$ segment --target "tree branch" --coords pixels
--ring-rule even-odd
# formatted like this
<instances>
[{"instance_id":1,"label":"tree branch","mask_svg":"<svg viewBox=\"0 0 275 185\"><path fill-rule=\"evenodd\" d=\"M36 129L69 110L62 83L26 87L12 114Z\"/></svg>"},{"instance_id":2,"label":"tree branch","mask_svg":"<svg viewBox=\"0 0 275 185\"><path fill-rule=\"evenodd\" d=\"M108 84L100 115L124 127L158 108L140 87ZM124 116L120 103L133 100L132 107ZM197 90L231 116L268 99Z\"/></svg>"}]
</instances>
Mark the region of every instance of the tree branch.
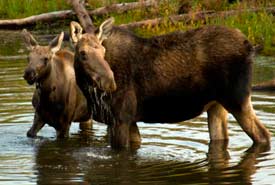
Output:
<instances>
[{"instance_id":1,"label":"tree branch","mask_svg":"<svg viewBox=\"0 0 275 185\"><path fill-rule=\"evenodd\" d=\"M168 16L168 19L170 21L173 23L180 22L185 22L186 25L192 21L196 22L197 21L206 21L206 19L211 18L220 17L225 18L231 16L236 15L247 12L250 13L256 13L261 11L265 11L274 15L275 15L275 7L270 7L266 8L258 8L239 10L233 10L216 12L214 11L204 11L186 14L174 15ZM163 23L167 18L154 18L156 19L141 20L143 21L134 22L126 24L121 24L120 26L125 28L132 29L139 27L143 27L148 26L154 27L159 25Z\"/></svg>"},{"instance_id":2,"label":"tree branch","mask_svg":"<svg viewBox=\"0 0 275 185\"><path fill-rule=\"evenodd\" d=\"M94 32L95 28L89 15L87 11L84 6L83 2L84 1L80 2L82 0L68 0L68 2L73 8L73 9L77 16L79 21L83 28L86 32Z\"/></svg>"},{"instance_id":3,"label":"tree branch","mask_svg":"<svg viewBox=\"0 0 275 185\"><path fill-rule=\"evenodd\" d=\"M147 1L138 2L126 3L114 4L107 6L103 7L90 11L89 12L90 15L106 15L112 12L119 13L123 13L130 10L142 8L147 7L157 6L157 1L155 0L145 0Z\"/></svg>"},{"instance_id":4,"label":"tree branch","mask_svg":"<svg viewBox=\"0 0 275 185\"><path fill-rule=\"evenodd\" d=\"M62 10L64 11L60 11L45 13L41 14L19 19L1 20L0 21L0 29L20 29L24 27L37 24L39 22L50 22L55 20L66 19L71 19L75 16L76 16L74 11L70 10ZM99 16L106 15L110 13L122 13L130 10L137 9L144 7L151 7L157 5L156 0L147 0L141 3L139 2L125 3L113 4L108 6L99 8L89 11L87 13L91 16Z\"/></svg>"},{"instance_id":5,"label":"tree branch","mask_svg":"<svg viewBox=\"0 0 275 185\"><path fill-rule=\"evenodd\" d=\"M14 27L15 29L18 28L22 28L23 26L36 24L38 22L43 22L51 21L57 19L64 19L68 17L73 15L73 11L71 10L67 10L63 11L58 11L49 13L45 13L38 15L36 15L20 19L2 20L0 20L0 28L4 29L6 28L10 28Z\"/></svg>"}]
</instances>

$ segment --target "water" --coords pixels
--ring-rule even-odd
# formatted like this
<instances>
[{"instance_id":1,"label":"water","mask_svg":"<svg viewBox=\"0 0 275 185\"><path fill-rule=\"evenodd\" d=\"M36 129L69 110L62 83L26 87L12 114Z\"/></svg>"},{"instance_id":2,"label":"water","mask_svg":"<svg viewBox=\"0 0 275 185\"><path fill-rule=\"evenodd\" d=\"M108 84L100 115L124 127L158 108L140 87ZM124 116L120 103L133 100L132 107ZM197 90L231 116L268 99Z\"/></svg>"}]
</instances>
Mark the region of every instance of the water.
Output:
<instances>
[{"instance_id":1,"label":"water","mask_svg":"<svg viewBox=\"0 0 275 185\"><path fill-rule=\"evenodd\" d=\"M252 142L241 129L230 114L229 117L229 131L230 139L229 143L218 142L210 143L206 121L206 113L195 119L175 124L154 124L138 123L142 137L142 144L139 149L120 152L116 152L111 149L108 140L106 126L100 123L95 123L93 130L87 133L80 132L77 123L73 123L70 133L70 138L66 140L56 140L54 128L46 126L40 131L38 138L32 139L26 137L26 132L31 126L34 114L31 102L33 87L27 85L22 76L26 62L23 58L16 60L0 60L0 181L0 185L21 185L42 184L49 185L53 184L68 185L88 184L97 185L132 185L139 184L143 185L214 184L261 184L268 185L274 184L275 176L275 155L274 151L275 143L275 92L252 93L253 105L259 118L273 134L270 148L260 145L251 147ZM0 55L24 55L26 51L23 46L18 33L1 32ZM274 78L275 58L267 57L258 57L255 63L254 78L254 83ZM38 40L43 40L42 35Z\"/></svg>"}]
</instances>

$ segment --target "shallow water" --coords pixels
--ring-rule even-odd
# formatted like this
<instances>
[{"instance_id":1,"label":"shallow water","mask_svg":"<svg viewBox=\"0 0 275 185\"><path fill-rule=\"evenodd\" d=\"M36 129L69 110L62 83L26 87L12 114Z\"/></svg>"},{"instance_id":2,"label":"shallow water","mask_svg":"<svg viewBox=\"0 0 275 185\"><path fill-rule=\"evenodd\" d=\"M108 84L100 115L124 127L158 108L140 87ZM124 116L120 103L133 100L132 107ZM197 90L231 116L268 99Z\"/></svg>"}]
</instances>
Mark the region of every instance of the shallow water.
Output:
<instances>
[{"instance_id":1,"label":"shallow water","mask_svg":"<svg viewBox=\"0 0 275 185\"><path fill-rule=\"evenodd\" d=\"M93 129L87 133L80 133L77 122L73 124L70 133L70 138L66 140L56 140L54 128L46 126L40 131L38 138L32 139L26 137L26 133L32 124L33 116L33 109L31 105L31 99L33 87L27 85L22 77L26 60L0 60L0 180L0 184L6 185L31 184L61 184L92 184L101 185L120 184L124 185L143 184L157 185L198 184L274 184L275 176L275 156L274 152L275 142L275 92L253 93L252 99L257 115L273 134L271 147L259 145L251 147L252 142L236 123L233 117L229 114L229 131L230 139L229 143L218 142L210 143L205 113L199 117L185 122L174 124L154 124L138 123L142 137L142 144L139 149L120 152L112 151L107 138L106 125L95 122ZM275 58L257 57L254 73L254 83L274 78ZM7 39L11 33L5 32L0 39L0 55L22 55L26 52L18 35L13 36L13 40Z\"/></svg>"}]
</instances>

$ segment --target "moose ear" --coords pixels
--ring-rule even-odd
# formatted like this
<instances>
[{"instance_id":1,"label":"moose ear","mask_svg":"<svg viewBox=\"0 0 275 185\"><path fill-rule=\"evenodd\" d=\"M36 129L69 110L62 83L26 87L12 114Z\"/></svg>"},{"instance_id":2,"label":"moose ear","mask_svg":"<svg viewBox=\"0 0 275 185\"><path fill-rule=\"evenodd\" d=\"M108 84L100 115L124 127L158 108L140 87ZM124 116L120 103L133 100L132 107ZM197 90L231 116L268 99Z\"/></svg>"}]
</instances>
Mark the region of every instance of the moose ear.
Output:
<instances>
[{"instance_id":1,"label":"moose ear","mask_svg":"<svg viewBox=\"0 0 275 185\"><path fill-rule=\"evenodd\" d=\"M73 20L70 24L70 33L71 39L74 45L80 40L82 36L82 32L83 30L80 24L74 21Z\"/></svg>"},{"instance_id":2,"label":"moose ear","mask_svg":"<svg viewBox=\"0 0 275 185\"><path fill-rule=\"evenodd\" d=\"M57 36L50 42L49 46L52 52L55 53L60 50L63 40L64 36L64 32L61 32L61 34Z\"/></svg>"},{"instance_id":3,"label":"moose ear","mask_svg":"<svg viewBox=\"0 0 275 185\"><path fill-rule=\"evenodd\" d=\"M34 47L38 45L38 43L31 34L32 33L30 33L25 29L22 30L22 35L26 46L28 50L32 50Z\"/></svg>"},{"instance_id":4,"label":"moose ear","mask_svg":"<svg viewBox=\"0 0 275 185\"><path fill-rule=\"evenodd\" d=\"M105 39L109 38L107 37L111 34L112 26L113 28L114 18L112 17L106 20L101 24L99 28L99 32L96 35L100 42L101 44Z\"/></svg>"}]
</instances>

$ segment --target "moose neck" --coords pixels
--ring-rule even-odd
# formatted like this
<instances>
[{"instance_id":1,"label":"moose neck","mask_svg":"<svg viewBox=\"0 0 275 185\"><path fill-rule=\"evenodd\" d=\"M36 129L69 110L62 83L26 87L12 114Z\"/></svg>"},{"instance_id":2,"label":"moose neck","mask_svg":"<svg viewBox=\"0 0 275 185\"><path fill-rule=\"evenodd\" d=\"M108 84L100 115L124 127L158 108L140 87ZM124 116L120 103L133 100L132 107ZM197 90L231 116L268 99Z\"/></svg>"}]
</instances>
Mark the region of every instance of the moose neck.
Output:
<instances>
[{"instance_id":1,"label":"moose neck","mask_svg":"<svg viewBox=\"0 0 275 185\"><path fill-rule=\"evenodd\" d=\"M103 46L106 48L106 52L105 56L106 60L110 63L111 67L116 61L126 61L130 58L134 56L138 53L139 57L142 57L146 47L148 39L142 38L137 36L133 33L123 28L115 27L114 25L111 35L103 42Z\"/></svg>"}]
</instances>

